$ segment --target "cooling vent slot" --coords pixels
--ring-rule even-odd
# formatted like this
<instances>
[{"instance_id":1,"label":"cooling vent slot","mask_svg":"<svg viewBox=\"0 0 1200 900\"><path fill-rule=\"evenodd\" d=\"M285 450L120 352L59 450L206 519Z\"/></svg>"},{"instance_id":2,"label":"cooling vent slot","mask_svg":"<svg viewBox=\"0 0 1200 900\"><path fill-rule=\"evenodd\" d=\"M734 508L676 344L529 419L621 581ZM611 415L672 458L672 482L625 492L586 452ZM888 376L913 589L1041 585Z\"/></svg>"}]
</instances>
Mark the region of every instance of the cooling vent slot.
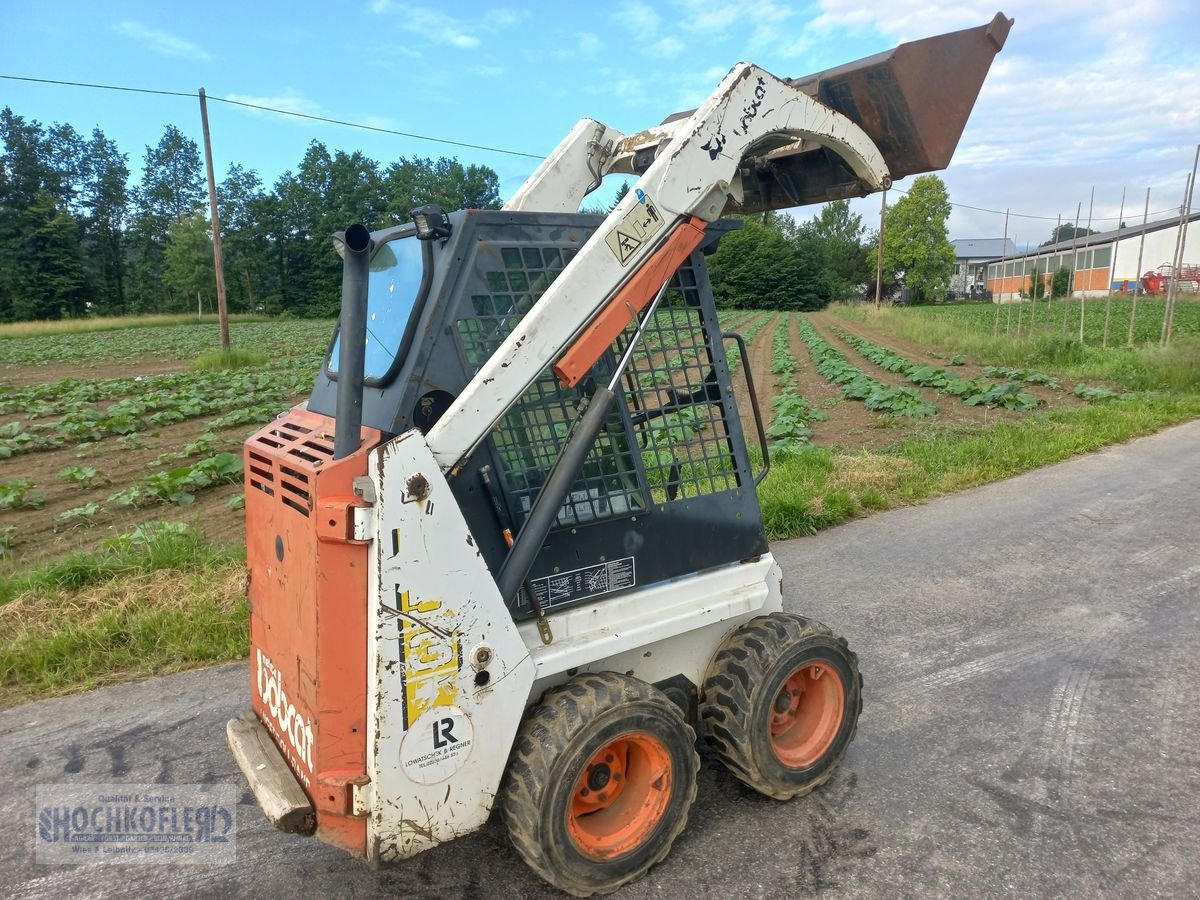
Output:
<instances>
[{"instance_id":1,"label":"cooling vent slot","mask_svg":"<svg viewBox=\"0 0 1200 900\"><path fill-rule=\"evenodd\" d=\"M273 470L273 461L267 457L253 451L248 451L248 462L247 467L250 486L263 492L270 496L274 496L275 491L269 484L275 481Z\"/></svg>"},{"instance_id":2,"label":"cooling vent slot","mask_svg":"<svg viewBox=\"0 0 1200 900\"><path fill-rule=\"evenodd\" d=\"M300 512L307 517L312 505L309 489L309 479L307 475L287 466L281 465L279 484L282 491L280 498L282 503Z\"/></svg>"},{"instance_id":3,"label":"cooling vent slot","mask_svg":"<svg viewBox=\"0 0 1200 900\"><path fill-rule=\"evenodd\" d=\"M283 418L254 437L251 447L247 449L247 474L251 487L273 497L305 517L309 516L313 505L310 469L315 469L334 458L332 441L323 431Z\"/></svg>"}]
</instances>

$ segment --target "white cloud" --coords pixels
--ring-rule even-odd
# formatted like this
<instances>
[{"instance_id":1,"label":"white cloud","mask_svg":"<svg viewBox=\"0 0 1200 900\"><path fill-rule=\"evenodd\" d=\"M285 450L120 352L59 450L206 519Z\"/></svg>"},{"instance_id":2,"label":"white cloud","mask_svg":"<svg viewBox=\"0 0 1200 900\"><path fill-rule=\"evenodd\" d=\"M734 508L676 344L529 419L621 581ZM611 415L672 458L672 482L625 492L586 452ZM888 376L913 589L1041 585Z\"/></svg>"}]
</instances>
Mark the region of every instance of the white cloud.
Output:
<instances>
[{"instance_id":1,"label":"white cloud","mask_svg":"<svg viewBox=\"0 0 1200 900\"><path fill-rule=\"evenodd\" d=\"M624 25L632 32L641 38L651 38L655 36L661 24L661 17L655 9L640 0L625 0L614 14L613 18Z\"/></svg>"},{"instance_id":2,"label":"white cloud","mask_svg":"<svg viewBox=\"0 0 1200 900\"><path fill-rule=\"evenodd\" d=\"M470 20L458 19L436 10L421 6L402 4L389 0L370 0L369 9L374 14L396 14L402 28L415 34L432 44L467 50L478 48L482 42L481 35L516 25L527 17L528 13L504 8L489 9L479 16Z\"/></svg>"},{"instance_id":3,"label":"white cloud","mask_svg":"<svg viewBox=\"0 0 1200 900\"><path fill-rule=\"evenodd\" d=\"M684 50L686 45L680 40L672 36L667 35L654 43L651 47L651 55L655 55L669 59L676 57Z\"/></svg>"},{"instance_id":4,"label":"white cloud","mask_svg":"<svg viewBox=\"0 0 1200 900\"><path fill-rule=\"evenodd\" d=\"M601 39L592 32L579 32L573 35L574 45L561 47L553 52L553 56L560 59L576 59L581 58L590 59L595 57L603 47Z\"/></svg>"},{"instance_id":5,"label":"white cloud","mask_svg":"<svg viewBox=\"0 0 1200 900\"><path fill-rule=\"evenodd\" d=\"M211 59L210 54L195 43L164 31L150 28L140 22L133 20L124 20L113 27L116 32L140 43L152 51L164 56L194 59L206 62Z\"/></svg>"},{"instance_id":6,"label":"white cloud","mask_svg":"<svg viewBox=\"0 0 1200 900\"><path fill-rule=\"evenodd\" d=\"M507 70L504 66L492 65L480 65L472 67L471 71L483 78L496 78L505 74Z\"/></svg>"},{"instance_id":7,"label":"white cloud","mask_svg":"<svg viewBox=\"0 0 1200 900\"><path fill-rule=\"evenodd\" d=\"M270 110L277 110L315 116L327 115L325 110L318 104L289 89L282 94L274 95L253 95L233 93L226 94L225 98L237 104L249 104L236 107L255 117L278 119L287 118L296 121L293 117L282 116ZM271 109L256 109L252 107L267 107Z\"/></svg>"}]
</instances>

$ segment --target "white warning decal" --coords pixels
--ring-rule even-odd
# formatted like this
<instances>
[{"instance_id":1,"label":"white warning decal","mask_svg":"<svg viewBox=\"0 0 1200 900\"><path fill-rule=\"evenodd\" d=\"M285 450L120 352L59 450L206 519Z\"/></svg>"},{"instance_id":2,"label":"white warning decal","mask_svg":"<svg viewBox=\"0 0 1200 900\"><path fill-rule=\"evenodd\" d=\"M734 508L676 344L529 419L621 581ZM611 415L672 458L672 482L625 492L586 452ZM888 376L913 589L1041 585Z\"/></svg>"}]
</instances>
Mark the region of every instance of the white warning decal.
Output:
<instances>
[{"instance_id":1,"label":"white warning decal","mask_svg":"<svg viewBox=\"0 0 1200 900\"><path fill-rule=\"evenodd\" d=\"M638 203L632 207L606 236L606 242L622 266L626 265L643 244L663 227L663 217L654 202L639 188L636 192Z\"/></svg>"},{"instance_id":2,"label":"white warning decal","mask_svg":"<svg viewBox=\"0 0 1200 900\"><path fill-rule=\"evenodd\" d=\"M420 716L405 734L400 747L401 768L408 779L419 784L434 784L446 780L465 764L473 748L473 726L469 717L458 707L444 706L430 709Z\"/></svg>"}]
</instances>

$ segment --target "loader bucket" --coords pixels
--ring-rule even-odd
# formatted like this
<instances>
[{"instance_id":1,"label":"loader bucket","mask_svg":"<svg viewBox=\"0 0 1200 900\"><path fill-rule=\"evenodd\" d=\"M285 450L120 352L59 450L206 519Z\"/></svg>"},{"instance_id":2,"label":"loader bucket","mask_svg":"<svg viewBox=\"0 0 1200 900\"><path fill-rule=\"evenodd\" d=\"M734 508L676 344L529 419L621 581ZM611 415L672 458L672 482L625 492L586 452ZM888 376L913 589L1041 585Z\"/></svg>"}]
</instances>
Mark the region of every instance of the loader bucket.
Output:
<instances>
[{"instance_id":1,"label":"loader bucket","mask_svg":"<svg viewBox=\"0 0 1200 900\"><path fill-rule=\"evenodd\" d=\"M789 83L856 122L872 139L885 158L892 180L945 168L950 161L995 55L1002 49L1014 21L999 13L986 25L901 44L890 51L801 78L789 79ZM744 202L727 208L726 212L752 212L860 196L867 192L841 160L828 149L807 144L780 149L743 162Z\"/></svg>"}]
</instances>

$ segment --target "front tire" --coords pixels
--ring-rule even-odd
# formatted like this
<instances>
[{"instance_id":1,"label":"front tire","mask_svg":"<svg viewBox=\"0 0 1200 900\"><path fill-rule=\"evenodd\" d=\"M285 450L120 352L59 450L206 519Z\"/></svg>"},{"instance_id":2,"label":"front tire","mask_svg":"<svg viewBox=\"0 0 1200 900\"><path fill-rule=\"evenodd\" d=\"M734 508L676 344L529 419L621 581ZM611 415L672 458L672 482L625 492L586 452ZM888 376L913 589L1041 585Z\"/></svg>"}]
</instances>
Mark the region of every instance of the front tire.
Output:
<instances>
[{"instance_id":1,"label":"front tire","mask_svg":"<svg viewBox=\"0 0 1200 900\"><path fill-rule=\"evenodd\" d=\"M706 736L714 751L736 777L762 794L782 800L807 794L828 780L854 737L861 708L862 681L856 655L849 650L846 641L821 624L793 614L775 613L754 619L737 629L720 648L705 680L701 710Z\"/></svg>"},{"instance_id":2,"label":"front tire","mask_svg":"<svg viewBox=\"0 0 1200 900\"><path fill-rule=\"evenodd\" d=\"M695 734L676 706L652 685L615 673L583 674L550 691L526 715L516 739L502 791L501 808L513 844L531 868L552 885L577 896L607 893L639 878L664 857L684 827L695 796L699 758L695 750Z\"/></svg>"}]
</instances>

